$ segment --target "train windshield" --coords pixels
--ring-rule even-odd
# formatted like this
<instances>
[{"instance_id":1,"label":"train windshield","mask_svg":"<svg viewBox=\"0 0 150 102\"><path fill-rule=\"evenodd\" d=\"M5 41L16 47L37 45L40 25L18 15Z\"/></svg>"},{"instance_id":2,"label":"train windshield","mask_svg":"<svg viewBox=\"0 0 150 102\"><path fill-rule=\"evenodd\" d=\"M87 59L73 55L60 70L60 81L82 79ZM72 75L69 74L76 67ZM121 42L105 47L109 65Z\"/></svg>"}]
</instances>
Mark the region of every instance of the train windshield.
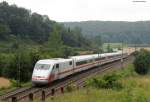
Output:
<instances>
[{"instance_id":1,"label":"train windshield","mask_svg":"<svg viewBox=\"0 0 150 102\"><path fill-rule=\"evenodd\" d=\"M40 70L48 70L50 67L50 65L46 64L36 64L35 67L35 69Z\"/></svg>"}]
</instances>

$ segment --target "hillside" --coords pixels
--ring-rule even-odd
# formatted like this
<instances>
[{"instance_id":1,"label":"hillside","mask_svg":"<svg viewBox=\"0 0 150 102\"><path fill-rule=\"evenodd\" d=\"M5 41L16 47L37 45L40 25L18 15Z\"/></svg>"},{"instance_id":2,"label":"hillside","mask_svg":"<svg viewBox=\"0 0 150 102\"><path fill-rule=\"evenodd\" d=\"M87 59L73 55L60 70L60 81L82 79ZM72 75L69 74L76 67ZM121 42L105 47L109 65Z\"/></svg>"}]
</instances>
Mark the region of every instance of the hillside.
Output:
<instances>
[{"instance_id":1,"label":"hillside","mask_svg":"<svg viewBox=\"0 0 150 102\"><path fill-rule=\"evenodd\" d=\"M48 39L51 38L52 33L55 31L59 33L60 39L63 43L65 45L73 47L78 47L89 46L87 39L83 38L82 34L80 31L80 30L75 29L69 30L64 28L64 26L56 22L57 21L50 20L48 16L46 15L42 15L32 11L25 8L19 7L16 5L15 4L11 5L10 5L6 2L1 2L0 5L0 41L6 41L8 44L8 41L12 41L20 39L26 43L31 42L33 42L37 44L42 44L47 43Z\"/></svg>"},{"instance_id":2,"label":"hillside","mask_svg":"<svg viewBox=\"0 0 150 102\"><path fill-rule=\"evenodd\" d=\"M150 37L150 21L144 21L132 22L114 21L85 21L81 22L64 22L63 24L67 27L73 28L78 27L80 27L81 28L84 35L90 38L98 35L102 35L101 36L104 42L119 42L123 41L127 43L148 43L149 45L150 41L149 39Z\"/></svg>"}]
</instances>

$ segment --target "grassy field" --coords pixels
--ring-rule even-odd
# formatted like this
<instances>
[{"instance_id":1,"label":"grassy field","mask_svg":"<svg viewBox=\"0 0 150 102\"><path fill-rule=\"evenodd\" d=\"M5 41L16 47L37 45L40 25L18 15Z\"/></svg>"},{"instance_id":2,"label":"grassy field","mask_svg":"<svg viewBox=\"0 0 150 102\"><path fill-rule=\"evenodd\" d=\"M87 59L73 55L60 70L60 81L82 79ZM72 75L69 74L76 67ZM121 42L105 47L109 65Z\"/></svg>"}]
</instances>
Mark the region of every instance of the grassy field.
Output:
<instances>
[{"instance_id":1,"label":"grassy field","mask_svg":"<svg viewBox=\"0 0 150 102\"><path fill-rule=\"evenodd\" d=\"M104 43L103 46L104 49L107 48L108 44L111 48L121 48L122 47L122 43ZM123 47L127 47L128 45L127 44L123 44Z\"/></svg>"},{"instance_id":2,"label":"grassy field","mask_svg":"<svg viewBox=\"0 0 150 102\"><path fill-rule=\"evenodd\" d=\"M121 83L122 87L121 89L103 88L101 88L87 87L79 90L75 90L71 92L66 93L63 95L57 96L56 95L52 101L49 97L46 102L150 102L150 75L142 76L136 74L133 70L133 66L131 63L126 69L115 72L115 73L119 73L123 76L117 81L120 83ZM99 75L101 76L95 76L97 77L101 77L104 75Z\"/></svg>"}]
</instances>

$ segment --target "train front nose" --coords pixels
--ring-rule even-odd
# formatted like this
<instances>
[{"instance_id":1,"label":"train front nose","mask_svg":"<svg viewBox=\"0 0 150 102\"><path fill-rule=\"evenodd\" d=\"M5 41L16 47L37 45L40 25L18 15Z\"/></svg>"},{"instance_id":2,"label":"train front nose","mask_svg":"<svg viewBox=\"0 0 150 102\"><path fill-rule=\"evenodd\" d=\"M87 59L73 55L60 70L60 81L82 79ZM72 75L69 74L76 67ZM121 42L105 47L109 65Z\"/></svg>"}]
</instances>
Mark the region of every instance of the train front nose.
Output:
<instances>
[{"instance_id":1,"label":"train front nose","mask_svg":"<svg viewBox=\"0 0 150 102\"><path fill-rule=\"evenodd\" d=\"M43 76L33 76L32 79L32 83L36 85L43 85L48 84L48 78Z\"/></svg>"}]
</instances>

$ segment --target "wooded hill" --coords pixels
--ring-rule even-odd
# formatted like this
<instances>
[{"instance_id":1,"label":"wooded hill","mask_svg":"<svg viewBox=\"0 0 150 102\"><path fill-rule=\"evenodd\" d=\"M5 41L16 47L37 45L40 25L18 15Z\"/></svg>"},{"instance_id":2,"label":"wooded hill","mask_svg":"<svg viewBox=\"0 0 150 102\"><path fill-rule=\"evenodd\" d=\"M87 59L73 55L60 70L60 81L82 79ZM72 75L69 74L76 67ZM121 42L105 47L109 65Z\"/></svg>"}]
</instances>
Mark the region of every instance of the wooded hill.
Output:
<instances>
[{"instance_id":1,"label":"wooded hill","mask_svg":"<svg viewBox=\"0 0 150 102\"><path fill-rule=\"evenodd\" d=\"M150 44L150 21L144 21L132 22L114 21L84 21L82 22L64 22L63 24L67 27L73 28L75 27L79 27L81 28L84 35L85 36L89 37L90 38L99 35L101 36L103 41L106 42L116 42L120 42L124 41L126 43L130 43L135 44L133 43L142 44Z\"/></svg>"},{"instance_id":2,"label":"wooded hill","mask_svg":"<svg viewBox=\"0 0 150 102\"><path fill-rule=\"evenodd\" d=\"M19 39L18 38L27 42L29 41L29 40L39 44L42 44L48 41L55 29L57 31L59 36L60 36L63 43L65 45L73 47L78 47L89 46L89 41L87 41L87 39L83 37L80 31L80 29L72 29L72 30L64 28L64 26L52 20L51 21L47 15L41 15L37 13L31 12L30 10L14 5L10 5L6 2L1 2L0 5L0 41L9 41L15 38L15 39Z\"/></svg>"}]
</instances>

